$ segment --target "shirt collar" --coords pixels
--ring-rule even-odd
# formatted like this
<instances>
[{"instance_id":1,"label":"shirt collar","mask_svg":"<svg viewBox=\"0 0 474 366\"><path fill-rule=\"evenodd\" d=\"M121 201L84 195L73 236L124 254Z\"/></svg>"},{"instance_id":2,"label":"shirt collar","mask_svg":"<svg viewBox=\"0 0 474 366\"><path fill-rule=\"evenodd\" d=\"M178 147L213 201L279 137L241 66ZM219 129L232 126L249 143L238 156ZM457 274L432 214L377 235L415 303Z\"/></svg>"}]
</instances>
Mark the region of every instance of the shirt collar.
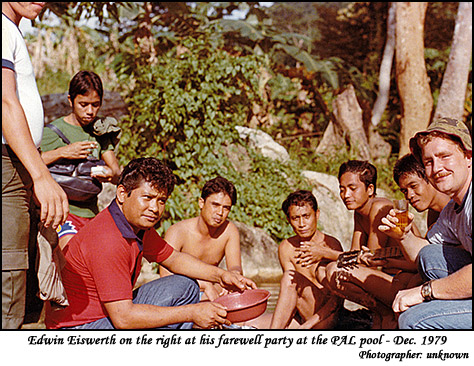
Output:
<instances>
[{"instance_id":1,"label":"shirt collar","mask_svg":"<svg viewBox=\"0 0 474 366\"><path fill-rule=\"evenodd\" d=\"M467 198L470 194L472 187L472 180L469 187L469 188L465 195L461 204L462 205L459 205L456 203L455 202L454 209L457 214L459 214L463 211L465 203L467 199Z\"/></svg>"},{"instance_id":2,"label":"shirt collar","mask_svg":"<svg viewBox=\"0 0 474 366\"><path fill-rule=\"evenodd\" d=\"M136 241L141 252L142 248L143 250L143 245L142 241L144 233L144 230L140 230L139 235L135 234L131 226L125 217L122 211L119 207L115 199L114 198L108 208L109 211L117 227L125 239L132 239Z\"/></svg>"}]
</instances>

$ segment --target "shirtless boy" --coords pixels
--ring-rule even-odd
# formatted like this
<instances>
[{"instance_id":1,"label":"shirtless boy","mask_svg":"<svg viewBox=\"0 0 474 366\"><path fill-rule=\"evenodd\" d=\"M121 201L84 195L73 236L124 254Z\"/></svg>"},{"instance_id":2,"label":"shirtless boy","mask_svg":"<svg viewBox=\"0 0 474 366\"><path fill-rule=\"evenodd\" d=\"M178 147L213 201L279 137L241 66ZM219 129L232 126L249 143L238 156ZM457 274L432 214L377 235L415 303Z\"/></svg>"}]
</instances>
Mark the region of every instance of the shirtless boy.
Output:
<instances>
[{"instance_id":1,"label":"shirtless boy","mask_svg":"<svg viewBox=\"0 0 474 366\"><path fill-rule=\"evenodd\" d=\"M237 195L234 185L225 178L219 176L205 183L199 200L200 216L184 220L173 225L166 231L164 240L176 250L190 254L206 263L217 266L225 256L227 270L240 274L242 273L239 231L235 225L227 219L232 206L236 201ZM201 300L214 300L226 292L220 286L209 282L198 280L203 295ZM160 276L166 276L172 273L160 266Z\"/></svg>"},{"instance_id":2,"label":"shirtless boy","mask_svg":"<svg viewBox=\"0 0 474 366\"><path fill-rule=\"evenodd\" d=\"M366 161L350 160L341 165L338 176L340 188L340 196L348 210L354 210L354 230L351 247L351 251L367 251L361 257L358 265L353 267L338 268L336 263L330 263L327 267L327 276L330 288L341 296L369 308L374 314L373 328L387 329L397 327L391 305L399 288L404 288L416 272L415 266L403 258L387 258L383 260L374 260L370 251L386 247L398 247L397 242L378 229L381 220L393 207L392 202L387 198L376 197L376 188L377 172L375 167Z\"/></svg>"},{"instance_id":3,"label":"shirtless boy","mask_svg":"<svg viewBox=\"0 0 474 366\"><path fill-rule=\"evenodd\" d=\"M412 154L407 154L395 162L393 173L394 179L401 191L409 202L411 206L419 212L423 212L428 209L427 223L428 230L436 221L440 213L449 201L450 197L434 188L429 181L426 175L424 167Z\"/></svg>"},{"instance_id":4,"label":"shirtless boy","mask_svg":"<svg viewBox=\"0 0 474 366\"><path fill-rule=\"evenodd\" d=\"M289 195L282 205L283 210L296 235L285 240L280 244L278 252L280 263L284 272L280 285L280 295L270 325L271 329L297 328L302 329L331 329L337 319L338 310L342 303L341 299L331 294L325 287L325 267L328 262L335 260L342 251L342 246L336 238L325 234L317 229L317 224L319 216L319 211L316 199L311 192L300 190ZM313 253L312 259L309 264L307 259L303 259L301 250L304 246Z\"/></svg>"}]
</instances>

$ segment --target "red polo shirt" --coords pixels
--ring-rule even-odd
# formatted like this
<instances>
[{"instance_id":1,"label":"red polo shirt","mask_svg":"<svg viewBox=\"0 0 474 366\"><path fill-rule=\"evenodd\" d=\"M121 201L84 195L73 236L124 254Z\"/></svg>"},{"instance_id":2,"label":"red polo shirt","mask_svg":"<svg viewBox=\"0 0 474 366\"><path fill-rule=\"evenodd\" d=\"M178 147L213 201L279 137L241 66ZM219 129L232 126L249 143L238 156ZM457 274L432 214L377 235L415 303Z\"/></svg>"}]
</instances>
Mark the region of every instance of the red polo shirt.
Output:
<instances>
[{"instance_id":1,"label":"red polo shirt","mask_svg":"<svg viewBox=\"0 0 474 366\"><path fill-rule=\"evenodd\" d=\"M101 212L81 229L69 242L64 251L67 262L61 273L63 282L70 305L62 309L54 309L47 301L45 326L49 329L75 326L95 321L107 316L103 303L113 301L132 299L133 287L139 275L143 256L150 262L161 262L170 256L173 250L158 234L154 229L143 231L136 236L114 199L109 207Z\"/></svg>"}]
</instances>

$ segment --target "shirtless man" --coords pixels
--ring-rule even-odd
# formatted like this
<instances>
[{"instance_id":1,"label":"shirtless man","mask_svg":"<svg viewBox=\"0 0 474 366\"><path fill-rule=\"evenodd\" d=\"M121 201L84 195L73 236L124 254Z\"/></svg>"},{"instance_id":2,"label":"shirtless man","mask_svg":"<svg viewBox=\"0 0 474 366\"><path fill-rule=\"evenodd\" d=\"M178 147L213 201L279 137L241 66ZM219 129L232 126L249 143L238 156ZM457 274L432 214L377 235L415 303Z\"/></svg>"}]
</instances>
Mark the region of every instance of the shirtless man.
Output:
<instances>
[{"instance_id":1,"label":"shirtless man","mask_svg":"<svg viewBox=\"0 0 474 366\"><path fill-rule=\"evenodd\" d=\"M334 261L327 266L327 276L330 288L341 296L369 308L374 314L373 328L389 329L396 327L396 323L391 305L398 290L405 287L414 276L416 269L414 265L403 258L388 258L381 260L374 260L371 251L386 247L398 247L397 242L386 234L377 229L381 220L393 207L393 202L386 198L376 197L376 188L377 172L375 167L366 161L351 160L342 164L339 171L340 196L347 208L354 211L354 230L351 247L351 251L365 251L358 261L358 265L339 269Z\"/></svg>"},{"instance_id":2,"label":"shirtless man","mask_svg":"<svg viewBox=\"0 0 474 366\"><path fill-rule=\"evenodd\" d=\"M225 178L219 176L205 183L199 200L200 216L184 220L173 225L166 231L164 239L176 250L190 254L206 263L217 266L225 256L226 266L229 271L242 274L240 243L240 236L237 227L227 219L232 206L236 201L236 191L234 185ZM199 284L203 295L201 300L213 300L226 293L219 285L199 280ZM166 276L173 273L160 266L160 276Z\"/></svg>"},{"instance_id":3,"label":"shirtless man","mask_svg":"<svg viewBox=\"0 0 474 366\"><path fill-rule=\"evenodd\" d=\"M412 154L407 154L395 162L393 173L394 179L403 194L413 208L419 212L423 212L428 209L427 223L428 229L436 222L439 215L442 210L450 200L449 196L439 191L431 185L426 175L424 167Z\"/></svg>"},{"instance_id":4,"label":"shirtless man","mask_svg":"<svg viewBox=\"0 0 474 366\"><path fill-rule=\"evenodd\" d=\"M280 263L284 272L281 280L279 298L270 325L271 329L297 328L302 329L331 329L337 319L338 310L342 303L341 299L331 294L325 287L325 267L328 262L336 260L342 249L340 242L335 238L325 234L317 229L317 224L319 217L319 211L316 199L311 192L300 190L289 195L282 205L283 210L296 235L285 240L280 244L278 252ZM311 263L307 263L302 257L301 247L311 247L313 252L318 252L318 256L313 256Z\"/></svg>"}]
</instances>

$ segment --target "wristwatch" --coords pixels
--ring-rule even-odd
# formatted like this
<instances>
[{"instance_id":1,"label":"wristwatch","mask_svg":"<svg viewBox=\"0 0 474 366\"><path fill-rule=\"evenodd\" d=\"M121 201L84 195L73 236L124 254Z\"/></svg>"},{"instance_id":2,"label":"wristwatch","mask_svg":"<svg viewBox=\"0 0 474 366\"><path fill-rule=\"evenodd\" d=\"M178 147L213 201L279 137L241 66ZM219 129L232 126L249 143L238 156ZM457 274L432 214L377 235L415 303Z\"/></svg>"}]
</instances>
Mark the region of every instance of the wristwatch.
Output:
<instances>
[{"instance_id":1,"label":"wristwatch","mask_svg":"<svg viewBox=\"0 0 474 366\"><path fill-rule=\"evenodd\" d=\"M432 289L431 284L432 280L431 280L424 283L421 288L421 294L424 300L425 301L429 301L434 299L432 292Z\"/></svg>"}]
</instances>

